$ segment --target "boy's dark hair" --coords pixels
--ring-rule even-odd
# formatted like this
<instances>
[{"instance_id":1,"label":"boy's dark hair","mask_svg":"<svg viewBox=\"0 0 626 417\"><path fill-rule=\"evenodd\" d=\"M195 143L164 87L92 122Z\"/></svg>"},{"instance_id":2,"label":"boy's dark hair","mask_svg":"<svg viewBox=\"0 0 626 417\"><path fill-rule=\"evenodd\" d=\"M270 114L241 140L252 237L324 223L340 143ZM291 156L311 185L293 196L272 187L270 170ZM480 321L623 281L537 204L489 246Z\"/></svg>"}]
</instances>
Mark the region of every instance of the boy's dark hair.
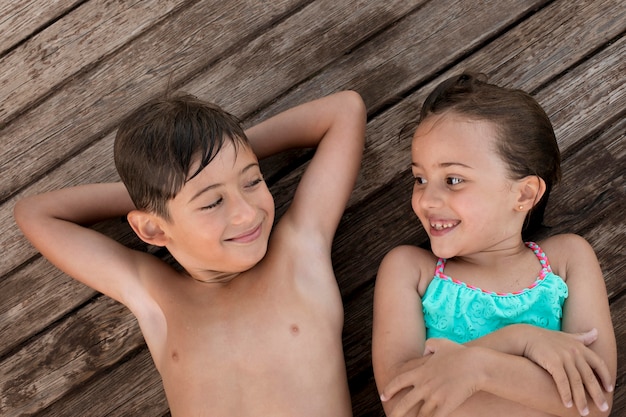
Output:
<instances>
[{"instance_id":1,"label":"boy's dark hair","mask_svg":"<svg viewBox=\"0 0 626 417\"><path fill-rule=\"evenodd\" d=\"M239 145L250 146L238 119L215 105L203 101L192 95L181 93L156 98L142 105L123 120L118 129L114 147L114 157L116 168L136 207L168 219L167 201L176 196L185 183L194 177L214 159L226 141L230 140L236 149ZM192 165L199 161L200 165L191 172Z\"/></svg>"},{"instance_id":2,"label":"boy's dark hair","mask_svg":"<svg viewBox=\"0 0 626 417\"><path fill-rule=\"evenodd\" d=\"M521 90L503 88L486 82L486 75L465 72L440 83L426 99L420 112L420 122L432 114L451 112L476 120L490 122L495 126L497 137L497 150L508 166L513 179L520 179L530 175L537 175L546 182L546 191L541 199L531 211L524 228L524 234L534 233L543 226L543 217L551 189L561 178L560 153L552 125L546 113L533 97Z\"/></svg>"}]
</instances>

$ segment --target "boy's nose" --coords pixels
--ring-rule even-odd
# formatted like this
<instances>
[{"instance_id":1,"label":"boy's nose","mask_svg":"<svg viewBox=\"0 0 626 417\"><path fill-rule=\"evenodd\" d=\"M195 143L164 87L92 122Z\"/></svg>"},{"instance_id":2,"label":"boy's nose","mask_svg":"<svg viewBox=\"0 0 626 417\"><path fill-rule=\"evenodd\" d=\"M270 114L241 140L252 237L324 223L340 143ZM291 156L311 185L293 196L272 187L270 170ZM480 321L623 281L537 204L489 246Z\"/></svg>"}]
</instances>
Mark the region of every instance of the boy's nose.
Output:
<instances>
[{"instance_id":1,"label":"boy's nose","mask_svg":"<svg viewBox=\"0 0 626 417\"><path fill-rule=\"evenodd\" d=\"M256 216L256 212L255 207L244 195L238 195L233 198L231 216L232 222L236 224L240 223L244 223L248 222Z\"/></svg>"}]
</instances>

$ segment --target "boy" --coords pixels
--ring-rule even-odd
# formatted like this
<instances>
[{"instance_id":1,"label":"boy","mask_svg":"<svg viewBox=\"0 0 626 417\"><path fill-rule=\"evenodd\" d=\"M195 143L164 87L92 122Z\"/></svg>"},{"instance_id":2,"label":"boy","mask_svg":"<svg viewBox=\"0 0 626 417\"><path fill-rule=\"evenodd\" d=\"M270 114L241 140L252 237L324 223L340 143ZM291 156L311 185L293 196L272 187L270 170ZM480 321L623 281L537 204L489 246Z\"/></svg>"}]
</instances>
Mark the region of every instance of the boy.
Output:
<instances>
[{"instance_id":1,"label":"boy","mask_svg":"<svg viewBox=\"0 0 626 417\"><path fill-rule=\"evenodd\" d=\"M135 315L162 379L172 416L351 416L351 409L342 346L343 307L331 264L331 243L356 179L363 149L366 111L358 93L342 92L292 108L243 132L236 118L187 94L150 101L127 118L118 129L115 146L116 167L124 183L85 185L25 198L15 205L15 218L23 233L44 256L70 276L126 305ZM318 148L301 180L290 206L270 234L274 219L274 204L256 160L291 147L314 147ZM84 225L126 214L131 228L148 244L166 247L184 269L181 273L154 256L132 250Z\"/></svg>"}]
</instances>

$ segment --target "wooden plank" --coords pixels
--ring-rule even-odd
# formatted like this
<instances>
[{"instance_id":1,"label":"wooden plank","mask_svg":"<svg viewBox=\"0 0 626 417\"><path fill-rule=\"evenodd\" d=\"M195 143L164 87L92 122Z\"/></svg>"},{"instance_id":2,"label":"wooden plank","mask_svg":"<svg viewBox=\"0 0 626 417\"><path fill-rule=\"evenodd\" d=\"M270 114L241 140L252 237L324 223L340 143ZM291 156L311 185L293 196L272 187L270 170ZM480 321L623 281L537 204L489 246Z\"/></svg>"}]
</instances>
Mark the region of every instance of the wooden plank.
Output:
<instances>
[{"instance_id":1,"label":"wooden plank","mask_svg":"<svg viewBox=\"0 0 626 417\"><path fill-rule=\"evenodd\" d=\"M17 113L40 99L76 73L110 54L157 23L181 4L185 0L157 0L141 1L93 0L80 6L0 59L0 126L7 123Z\"/></svg>"},{"instance_id":2,"label":"wooden plank","mask_svg":"<svg viewBox=\"0 0 626 417\"><path fill-rule=\"evenodd\" d=\"M449 2L439 10L435 9L423 14L421 10L403 20L380 37L372 40L290 93L304 101L313 98L312 92L325 93L345 88L355 88L365 97L370 113L375 113L378 108L405 96L434 74L449 67L452 61L472 52L466 45L482 46L472 38L472 25L483 26L489 24L498 27L488 16L494 15L510 25L544 3L534 2L491 3ZM618 0L599 0L592 2L579 0L570 2L552 2L488 44L475 58L469 57L454 67L452 73L468 68L502 75L502 82L530 91L545 83L623 32L626 27L626 4ZM257 116L263 118L285 107L280 100ZM456 13L465 16L453 21L445 18ZM478 9L478 13L465 9L470 3ZM430 31L418 31L423 25L429 25ZM511 16L506 18L505 10L510 10ZM449 55L453 60L441 60ZM457 21L466 21L466 27ZM480 39L485 42L489 35Z\"/></svg>"},{"instance_id":3,"label":"wooden plank","mask_svg":"<svg viewBox=\"0 0 626 417\"><path fill-rule=\"evenodd\" d=\"M163 390L161 379L154 365L147 349L143 349L130 359L120 364L104 377L93 379L82 384L75 390L45 409L41 414L42 416L69 417L81 416L98 417L155 416L161 416L167 413L169 409Z\"/></svg>"},{"instance_id":4,"label":"wooden plank","mask_svg":"<svg viewBox=\"0 0 626 417\"><path fill-rule=\"evenodd\" d=\"M346 359L346 366L349 378L349 384L354 416L378 416L385 417L376 388L373 375L371 360L371 334L373 314L372 304L373 300L374 282L372 278L359 292L358 296L345 301L345 321L343 342Z\"/></svg>"},{"instance_id":5,"label":"wooden plank","mask_svg":"<svg viewBox=\"0 0 626 417\"><path fill-rule=\"evenodd\" d=\"M156 94L164 91L169 80L175 85L200 70L232 48L263 30L277 19L301 5L304 0L285 0L260 3L216 2L199 2L168 19L167 24L161 25L127 45L87 73L78 74L66 83L63 88L48 98L42 103L15 120L0 132L0 176L5 179L0 185L0 202L5 200L25 185L33 181L55 166L69 154L75 153L113 129L126 113Z\"/></svg>"},{"instance_id":6,"label":"wooden plank","mask_svg":"<svg viewBox=\"0 0 626 417\"><path fill-rule=\"evenodd\" d=\"M94 297L97 293L90 288L72 279L54 267L45 259L39 256L32 262L19 269L0 281L0 332L3 336L0 340L0 358L34 335L44 330L50 325ZM120 227L121 221L113 220L98 226L98 229L117 240L124 242L127 246L145 249L146 245L139 241L135 234L128 226Z\"/></svg>"},{"instance_id":7,"label":"wooden plank","mask_svg":"<svg viewBox=\"0 0 626 417\"><path fill-rule=\"evenodd\" d=\"M45 1L31 0L23 0L21 1L5 1L0 4L0 32L2 35L0 38L0 57L8 50L29 37L35 32L77 5L82 0L49 0Z\"/></svg>"},{"instance_id":8,"label":"wooden plank","mask_svg":"<svg viewBox=\"0 0 626 417\"><path fill-rule=\"evenodd\" d=\"M539 88L550 79L567 70L569 66L591 55L604 45L607 36L616 36L624 31L626 23L626 4L615 5L615 0L593 1L580 0L571 3L571 16L562 2L553 3L497 38L426 85L420 85L421 79L416 75L416 83L419 87L400 103L382 114L375 114L368 126L368 145L365 152L363 167L351 203L361 200L368 194L384 185L406 167L408 146L396 146L396 135L408 123L417 118L418 110L426 96L440 81L468 67L489 74L491 82L532 91ZM356 50L349 59L334 66L327 75L323 74L294 91L286 100L309 99L319 92L326 93L336 88L353 88L356 79L362 87L356 89L368 99L368 108L376 108L406 92L393 88L397 83L383 83L386 73L393 75L394 71L382 71L376 75L373 69L359 73L361 67L355 62L367 61L371 56ZM392 65L402 74L431 74L450 66L447 55L438 54L440 42L414 44L415 57L404 62L400 53ZM603 92L612 91L612 98L624 96L624 87L621 67L603 68L602 56L580 70L599 79L594 67L603 72L602 79L610 82L605 86L592 81L590 86ZM605 120L604 112L615 115L624 108L591 93L586 101L593 101L592 114L584 114L586 124ZM556 101L560 100L560 89L567 89L568 95L562 103L576 103L583 93L564 83L559 83L550 91ZM404 50L406 39L397 33L387 42L370 41L382 51L395 49ZM609 46L608 52L614 65L623 55L622 51ZM272 114L285 106L280 100L258 115ZM462 45L472 39L452 38L445 42ZM525 74L536 73L535 65L542 65L541 77L531 78ZM574 111L568 114L571 123L584 117ZM370 91L371 88L380 90L380 84L388 86L386 95ZM441 34L455 32L453 26L438 28ZM541 36L540 33L560 33L560 38ZM419 26L422 20L427 21L426 17L420 15L420 19L413 22L411 26ZM561 58L563 48L571 52L568 59ZM581 42L581 25L589 35ZM570 32L579 33L579 38L569 38L566 34ZM583 75L569 78L577 84ZM624 18L617 21L611 17L613 13ZM550 62L551 76L546 69L546 62ZM598 35L597 27L603 27L602 35ZM519 39L530 39L529 43L522 43ZM587 14L580 16L582 6ZM541 55L541 60L528 58ZM558 131L559 135L565 136L564 131ZM566 140L563 146L570 146ZM277 200L277 208L282 204Z\"/></svg>"},{"instance_id":9,"label":"wooden plank","mask_svg":"<svg viewBox=\"0 0 626 417\"><path fill-rule=\"evenodd\" d=\"M511 0L501 1L470 2L459 0L441 0L428 3L405 17L380 35L364 44L298 87L256 115L255 120L261 120L286 108L294 101L309 101L317 96L348 88L358 90L364 98L370 114L376 114L379 108L404 96L407 92L464 56L487 40L501 32L528 13L547 1L541 0L520 2Z\"/></svg>"},{"instance_id":10,"label":"wooden plank","mask_svg":"<svg viewBox=\"0 0 626 417\"><path fill-rule=\"evenodd\" d=\"M186 85L185 89L213 101L243 118L266 106L284 93L326 67L334 67L336 62L370 37L392 24L414 9L418 9L426 0L391 0L380 2L365 0L353 1L317 0L246 45L234 54L217 63L210 71L206 71ZM286 108L308 100L296 99L282 101ZM318 90L312 90L314 99L324 95Z\"/></svg>"},{"instance_id":11,"label":"wooden plank","mask_svg":"<svg viewBox=\"0 0 626 417\"><path fill-rule=\"evenodd\" d=\"M626 259L624 248L626 241L626 226L621 215L626 196L623 184L625 179L623 170L613 168L626 166L625 136L626 126L626 119L622 119L608 128L601 134L591 139L587 145L576 150L574 154L564 156L562 181L552 193L546 215L546 223L552 227L548 234L573 232L583 235L594 247L605 277L609 299L612 299L623 292L626 288L623 276ZM620 152L613 152L617 148L621 148Z\"/></svg>"},{"instance_id":12,"label":"wooden plank","mask_svg":"<svg viewBox=\"0 0 626 417\"><path fill-rule=\"evenodd\" d=\"M125 307L109 298L102 296L94 303L83 309L76 315L69 317L50 331L40 336L0 363L1 373L1 383L0 413L5 416L31 414L51 404L76 386L82 383L99 371L119 361L137 346L141 346L143 339L136 321L132 315Z\"/></svg>"}]
</instances>

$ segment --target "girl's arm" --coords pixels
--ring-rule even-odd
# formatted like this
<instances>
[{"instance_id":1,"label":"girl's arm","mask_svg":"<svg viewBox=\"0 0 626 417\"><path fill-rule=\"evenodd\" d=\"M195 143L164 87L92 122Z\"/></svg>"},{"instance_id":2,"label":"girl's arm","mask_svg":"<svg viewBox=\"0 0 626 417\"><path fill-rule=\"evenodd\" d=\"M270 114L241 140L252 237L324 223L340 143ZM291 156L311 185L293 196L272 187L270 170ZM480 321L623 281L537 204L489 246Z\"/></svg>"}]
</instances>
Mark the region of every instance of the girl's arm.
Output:
<instances>
[{"instance_id":1,"label":"girl's arm","mask_svg":"<svg viewBox=\"0 0 626 417\"><path fill-rule=\"evenodd\" d=\"M607 391L606 395L608 403L612 405L612 390L616 381L617 358L617 349L604 278L594 250L586 240L579 236L571 234L565 234L552 237L541 243L542 247L548 256L554 271L566 280L569 291L569 295L564 304L562 330L569 333L578 333L593 328L597 329L598 339L588 346L606 363L610 376L603 379Z\"/></svg>"},{"instance_id":2,"label":"girl's arm","mask_svg":"<svg viewBox=\"0 0 626 417\"><path fill-rule=\"evenodd\" d=\"M608 415L609 407L606 403L603 411L593 406L578 408L571 406L566 408L561 401L552 376L543 369L524 357L507 354L483 347L462 345L443 339L431 339L426 342L426 357L406 364L407 370L396 377L384 388L381 398L385 401L401 394L388 416L446 416L457 409L463 415L500 415L494 410L506 410L508 416L545 415L571 416L588 415Z\"/></svg>"},{"instance_id":3,"label":"girl's arm","mask_svg":"<svg viewBox=\"0 0 626 417\"><path fill-rule=\"evenodd\" d=\"M437 410L444 415L456 409L488 414L496 410L506 410L511 415L516 415L512 410L518 410L520 415L530 414L530 406L544 413L567 416L584 413L586 403L577 398L576 404L580 409L564 407L552 376L542 368L521 355L523 350L517 342L522 334L512 327L500 330L500 337L489 336L464 346L436 339L429 340L424 350L424 330L419 293L423 293L424 288L419 288L420 270L414 267L421 253L419 248L397 248L386 256L380 268L375 289L374 309L373 361L376 381L383 398L383 406L389 416L426 415ZM589 335L572 337L554 331L563 347L561 351L567 353L574 346L583 352L586 348L577 338L590 343ZM498 352L492 348L512 351L518 350L516 355ZM543 361L561 363L561 355ZM603 415L596 407L591 407L591 415ZM603 409L604 396L595 400ZM434 260L425 259L426 264L434 265Z\"/></svg>"},{"instance_id":4,"label":"girl's arm","mask_svg":"<svg viewBox=\"0 0 626 417\"><path fill-rule=\"evenodd\" d=\"M382 261L377 274L374 296L374 305L372 347L372 360L375 379L379 394L388 393L387 385L397 376L420 365L423 361L422 357L424 350L425 330L419 286L422 275L419 263L429 264L434 267L436 260L433 255L419 248L410 246L400 246L389 252ZM396 385L394 391L381 403L388 417L403 401L412 388L411 382L403 386ZM415 415L418 406L412 404L406 408L406 415Z\"/></svg>"}]
</instances>

